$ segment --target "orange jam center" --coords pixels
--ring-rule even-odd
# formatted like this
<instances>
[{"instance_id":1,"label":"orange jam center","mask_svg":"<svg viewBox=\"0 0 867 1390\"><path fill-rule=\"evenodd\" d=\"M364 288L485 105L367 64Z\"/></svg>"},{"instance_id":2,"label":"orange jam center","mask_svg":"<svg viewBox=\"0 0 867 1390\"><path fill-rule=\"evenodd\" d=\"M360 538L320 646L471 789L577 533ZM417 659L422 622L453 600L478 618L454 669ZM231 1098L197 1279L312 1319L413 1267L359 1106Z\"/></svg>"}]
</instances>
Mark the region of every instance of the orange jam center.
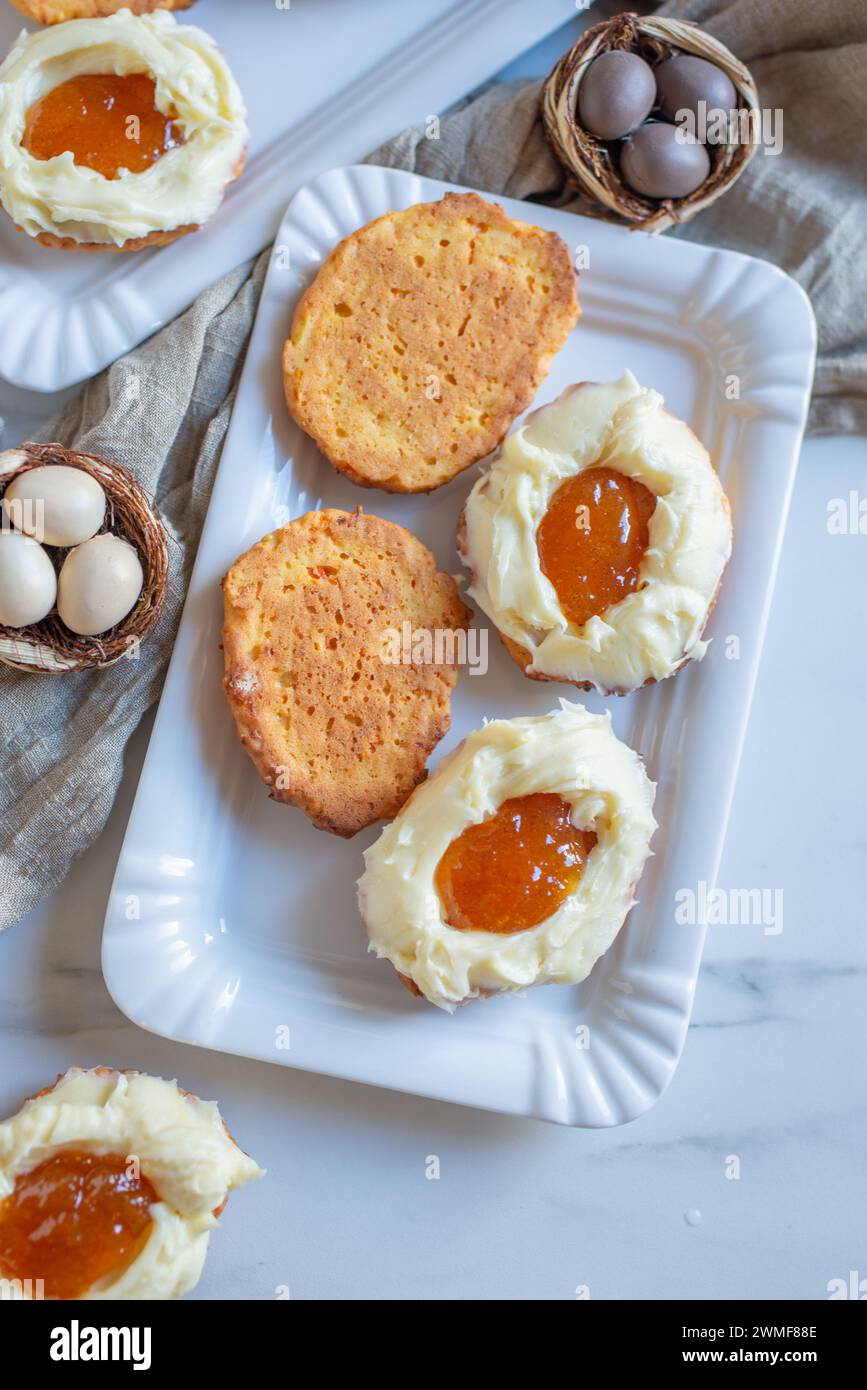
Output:
<instances>
[{"instance_id":1,"label":"orange jam center","mask_svg":"<svg viewBox=\"0 0 867 1390\"><path fill-rule=\"evenodd\" d=\"M18 1178L10 1196L0 1202L0 1275L8 1279L43 1281L46 1298L77 1299L102 1278L131 1263L144 1247L153 1223L149 1207L159 1200L150 1182L142 1176L130 1176L131 1160L116 1154L98 1155L85 1151L69 1150L55 1154Z\"/></svg>"},{"instance_id":2,"label":"orange jam center","mask_svg":"<svg viewBox=\"0 0 867 1390\"><path fill-rule=\"evenodd\" d=\"M558 487L537 530L537 545L542 571L552 583L566 618L578 628L595 615L600 615L636 589L641 562L648 544L648 525L658 498L643 484L611 468L600 466L583 471Z\"/></svg>"},{"instance_id":3,"label":"orange jam center","mask_svg":"<svg viewBox=\"0 0 867 1390\"><path fill-rule=\"evenodd\" d=\"M49 91L28 110L22 144L35 158L48 160L66 151L71 151L75 163L95 170L108 179L115 179L122 168L137 173L148 168L167 151L182 142L181 133L155 105L155 81L146 74L87 74L70 79Z\"/></svg>"},{"instance_id":4,"label":"orange jam center","mask_svg":"<svg viewBox=\"0 0 867 1390\"><path fill-rule=\"evenodd\" d=\"M570 804L557 794L539 793L506 800L491 817L464 830L448 847L436 868L435 881L448 925L458 929L512 933L532 927L549 917L577 887L587 858L597 841L595 833L578 829L572 824Z\"/></svg>"}]
</instances>

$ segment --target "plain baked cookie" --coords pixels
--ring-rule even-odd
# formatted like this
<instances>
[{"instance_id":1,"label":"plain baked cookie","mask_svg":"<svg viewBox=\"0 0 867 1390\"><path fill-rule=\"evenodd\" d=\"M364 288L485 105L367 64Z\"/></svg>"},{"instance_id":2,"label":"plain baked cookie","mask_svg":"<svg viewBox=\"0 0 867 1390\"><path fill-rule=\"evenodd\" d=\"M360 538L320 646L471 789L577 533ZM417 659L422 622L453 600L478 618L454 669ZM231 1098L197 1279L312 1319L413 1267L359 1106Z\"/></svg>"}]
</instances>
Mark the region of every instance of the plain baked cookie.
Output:
<instances>
[{"instance_id":1,"label":"plain baked cookie","mask_svg":"<svg viewBox=\"0 0 867 1390\"><path fill-rule=\"evenodd\" d=\"M457 679L456 638L471 618L451 577L438 571L431 551L402 527L370 515L329 510L310 512L266 537L237 560L224 578L224 687L240 737L274 799L301 807L317 827L348 837L376 821L393 816L425 774L427 756L450 727L450 696ZM406 663L395 636L430 632L430 662Z\"/></svg>"},{"instance_id":2,"label":"plain baked cookie","mask_svg":"<svg viewBox=\"0 0 867 1390\"><path fill-rule=\"evenodd\" d=\"M27 17L41 24L50 25L76 19L104 17L123 9L128 9L135 14L146 14L160 9L171 10L181 10L189 8L196 0L9 0L14 8Z\"/></svg>"},{"instance_id":3,"label":"plain baked cookie","mask_svg":"<svg viewBox=\"0 0 867 1390\"><path fill-rule=\"evenodd\" d=\"M502 208L475 195L449 193L440 201L386 214L353 233L335 248L298 304L283 355L284 388L290 413L335 468L360 484L397 492L429 492L491 452L529 403L578 318L577 282L567 246L557 235L508 217Z\"/></svg>"}]
</instances>

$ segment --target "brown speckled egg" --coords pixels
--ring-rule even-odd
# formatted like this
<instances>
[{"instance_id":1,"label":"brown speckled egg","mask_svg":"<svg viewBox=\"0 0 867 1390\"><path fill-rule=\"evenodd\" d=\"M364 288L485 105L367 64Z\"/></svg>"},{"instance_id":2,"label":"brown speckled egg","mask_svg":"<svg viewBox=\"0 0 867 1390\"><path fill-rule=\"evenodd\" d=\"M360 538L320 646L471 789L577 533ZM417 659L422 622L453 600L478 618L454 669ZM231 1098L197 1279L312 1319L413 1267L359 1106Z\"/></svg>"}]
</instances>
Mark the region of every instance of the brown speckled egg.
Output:
<instances>
[{"instance_id":1,"label":"brown speckled egg","mask_svg":"<svg viewBox=\"0 0 867 1390\"><path fill-rule=\"evenodd\" d=\"M684 139L684 132L674 125L662 122L652 122L640 127L625 143L621 151L620 166L623 181L634 191L646 197L655 199L684 197L696 190L706 179L710 171L710 160L705 146L693 139Z\"/></svg>"},{"instance_id":2,"label":"brown speckled egg","mask_svg":"<svg viewBox=\"0 0 867 1390\"><path fill-rule=\"evenodd\" d=\"M604 140L618 139L632 132L648 115L656 100L656 85L652 68L639 55L622 50L611 50L592 60L580 84L578 96L578 116L584 128Z\"/></svg>"},{"instance_id":3,"label":"brown speckled egg","mask_svg":"<svg viewBox=\"0 0 867 1390\"><path fill-rule=\"evenodd\" d=\"M666 59L656 68L655 73L661 113L668 121L676 121L678 111L688 110L697 120L699 101L705 101L707 113L714 110L730 111L737 108L737 98L734 86L726 74L713 63L693 55L679 54Z\"/></svg>"}]
</instances>

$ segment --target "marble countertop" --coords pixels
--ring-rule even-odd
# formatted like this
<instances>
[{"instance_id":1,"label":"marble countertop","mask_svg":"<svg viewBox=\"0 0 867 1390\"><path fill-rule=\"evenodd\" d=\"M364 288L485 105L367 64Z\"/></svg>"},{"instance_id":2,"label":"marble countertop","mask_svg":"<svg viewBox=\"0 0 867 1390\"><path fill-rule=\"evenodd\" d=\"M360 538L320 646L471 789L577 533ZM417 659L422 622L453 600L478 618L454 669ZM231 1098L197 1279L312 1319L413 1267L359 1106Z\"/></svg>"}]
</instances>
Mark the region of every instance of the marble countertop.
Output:
<instances>
[{"instance_id":1,"label":"marble countertop","mask_svg":"<svg viewBox=\"0 0 867 1390\"><path fill-rule=\"evenodd\" d=\"M863 1202L867 953L863 711L867 702L867 611L863 602L865 537L828 533L828 504L862 484L864 439L807 440L803 453L719 882L722 887L783 890L783 930L774 935L752 926L711 926L684 1058L668 1092L649 1114L621 1130L585 1132L486 1114L172 1044L136 1029L115 1008L101 980L99 950L105 903L149 732L149 720L131 742L122 791L105 832L52 899L0 940L0 1115L72 1064L132 1066L168 1076L219 1104L239 1141L268 1169L268 1178L233 1197L216 1233L197 1299L272 1299L285 1287L297 1299L572 1299L584 1287L592 1298L826 1298L828 1280L867 1273L867 1219ZM46 412L48 402L0 387L0 411L19 438ZM428 1181L426 1159L439 1157L440 1179Z\"/></svg>"}]
</instances>

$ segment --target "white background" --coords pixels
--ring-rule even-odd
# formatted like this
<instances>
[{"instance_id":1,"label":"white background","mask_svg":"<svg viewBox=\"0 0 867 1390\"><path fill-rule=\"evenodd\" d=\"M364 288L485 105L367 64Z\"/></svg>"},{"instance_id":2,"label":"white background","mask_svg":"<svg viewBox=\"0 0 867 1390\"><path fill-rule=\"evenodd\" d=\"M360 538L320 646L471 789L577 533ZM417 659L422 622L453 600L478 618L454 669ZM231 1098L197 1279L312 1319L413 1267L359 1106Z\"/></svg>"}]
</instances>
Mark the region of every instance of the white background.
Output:
<instances>
[{"instance_id":1,"label":"white background","mask_svg":"<svg viewBox=\"0 0 867 1390\"><path fill-rule=\"evenodd\" d=\"M668 1093L648 1115L619 1131L581 1132L483 1114L170 1044L128 1025L109 999L98 966L105 903L149 729L143 727L130 745L123 788L105 833L51 901L0 940L0 1115L71 1064L133 1066L180 1079L187 1088L219 1101L232 1131L270 1174L232 1199L214 1238L205 1276L194 1297L272 1299L287 1285L293 1298L573 1298L586 1285L592 1298L826 1298L826 1283L855 1269L867 1279L867 1225L863 1189L867 954L863 712L867 698L867 606L863 600L867 537L828 534L828 502L866 485L864 439L811 439L805 443L721 872L721 887L783 889L784 930L770 937L759 927L711 927L685 1056ZM0 386L5 446L24 436L55 404ZM570 40L567 28L508 72L545 72ZM429 1155L440 1158L440 1180L425 1178ZM724 1176L730 1155L740 1158L740 1179Z\"/></svg>"}]
</instances>

